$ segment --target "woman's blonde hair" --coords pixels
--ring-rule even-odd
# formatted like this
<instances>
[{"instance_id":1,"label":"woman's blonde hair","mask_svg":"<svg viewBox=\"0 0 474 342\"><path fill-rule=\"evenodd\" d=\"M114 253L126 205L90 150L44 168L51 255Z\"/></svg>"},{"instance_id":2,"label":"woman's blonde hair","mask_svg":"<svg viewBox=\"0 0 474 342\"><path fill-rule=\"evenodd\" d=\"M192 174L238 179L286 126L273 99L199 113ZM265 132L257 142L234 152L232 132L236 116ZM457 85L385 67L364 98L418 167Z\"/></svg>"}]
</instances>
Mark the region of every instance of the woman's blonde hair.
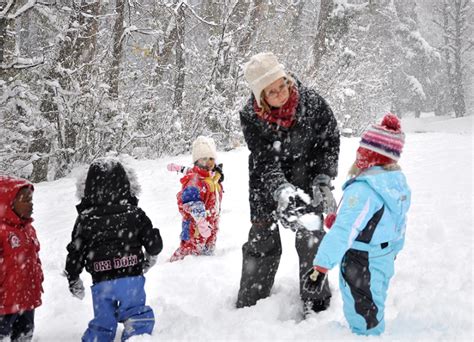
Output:
<instances>
[{"instance_id":1,"label":"woman's blonde hair","mask_svg":"<svg viewBox=\"0 0 474 342\"><path fill-rule=\"evenodd\" d=\"M359 175L362 171L356 166L356 162L354 162L349 169L348 173L348 177L353 178ZM396 171L401 170L401 168L397 162L393 162L393 163L382 165L380 165L384 170L389 171Z\"/></svg>"},{"instance_id":2,"label":"woman's blonde hair","mask_svg":"<svg viewBox=\"0 0 474 342\"><path fill-rule=\"evenodd\" d=\"M271 109L270 110L270 106L265 99L265 93L263 89L260 95L260 102L262 106L260 110L258 112L257 110L257 115L262 116L266 113L269 113ZM295 82L293 78L289 76L283 78L285 80L290 91L291 93L291 88L294 86Z\"/></svg>"}]
</instances>

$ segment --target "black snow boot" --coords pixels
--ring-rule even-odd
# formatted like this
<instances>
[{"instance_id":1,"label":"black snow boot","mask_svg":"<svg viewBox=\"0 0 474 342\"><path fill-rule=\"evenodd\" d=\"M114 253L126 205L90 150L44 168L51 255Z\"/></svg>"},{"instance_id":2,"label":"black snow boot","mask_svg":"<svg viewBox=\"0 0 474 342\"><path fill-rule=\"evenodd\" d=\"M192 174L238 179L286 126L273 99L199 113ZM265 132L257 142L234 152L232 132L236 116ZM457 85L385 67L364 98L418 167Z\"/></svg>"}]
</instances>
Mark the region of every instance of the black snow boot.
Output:
<instances>
[{"instance_id":1,"label":"black snow boot","mask_svg":"<svg viewBox=\"0 0 474 342\"><path fill-rule=\"evenodd\" d=\"M318 313L325 310L329 307L330 303L330 297L325 299L319 300L308 300L304 301L303 313L305 318L306 318L311 314Z\"/></svg>"}]
</instances>

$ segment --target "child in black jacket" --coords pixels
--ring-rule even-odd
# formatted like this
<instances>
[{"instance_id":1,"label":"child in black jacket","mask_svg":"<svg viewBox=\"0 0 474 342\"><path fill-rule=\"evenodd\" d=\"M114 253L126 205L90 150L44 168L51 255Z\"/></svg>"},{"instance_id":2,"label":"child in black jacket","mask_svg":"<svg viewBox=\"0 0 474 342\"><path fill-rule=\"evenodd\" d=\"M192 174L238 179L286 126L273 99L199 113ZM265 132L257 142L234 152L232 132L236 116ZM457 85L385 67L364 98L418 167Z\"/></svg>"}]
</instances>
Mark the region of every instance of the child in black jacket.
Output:
<instances>
[{"instance_id":1,"label":"child in black jacket","mask_svg":"<svg viewBox=\"0 0 474 342\"><path fill-rule=\"evenodd\" d=\"M91 274L93 282L92 291L94 310L94 316L82 338L83 341L113 341L119 321L124 324L122 341L139 334L151 334L154 326L154 315L151 307L145 305L146 296L144 288L145 279L142 275L156 262L156 258L162 249L162 241L159 230L155 228L143 210L139 208L134 184L130 182L136 178L130 169L126 171L118 160L111 158L103 158L95 161L90 165L84 187L84 193L79 195L81 201L77 208L79 214L72 233L72 240L67 247L66 273L71 293L80 299L84 298L84 287L79 276L84 267Z\"/></svg>"}]
</instances>

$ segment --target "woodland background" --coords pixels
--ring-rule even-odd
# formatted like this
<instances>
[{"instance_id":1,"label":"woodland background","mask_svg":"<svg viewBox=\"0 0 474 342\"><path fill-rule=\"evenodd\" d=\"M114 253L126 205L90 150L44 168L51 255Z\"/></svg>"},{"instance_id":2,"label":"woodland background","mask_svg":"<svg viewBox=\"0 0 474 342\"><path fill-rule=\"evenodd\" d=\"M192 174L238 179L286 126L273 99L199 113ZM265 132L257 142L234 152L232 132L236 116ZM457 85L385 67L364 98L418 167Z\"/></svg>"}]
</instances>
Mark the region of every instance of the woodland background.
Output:
<instances>
[{"instance_id":1,"label":"woodland background","mask_svg":"<svg viewBox=\"0 0 474 342\"><path fill-rule=\"evenodd\" d=\"M86 163L111 151L149 159L186 152L197 134L213 135L221 149L232 149L242 143L238 112L250 94L243 76L242 66L253 54L264 51L273 51L290 72L307 85L313 87L329 102L345 135L358 135L367 124L389 109L400 116L441 115L460 117L472 114L474 107L474 3L470 0L311 0L306 1L258 0L140 0L0 0L0 172L26 177L35 182L60 178L68 174L76 165Z\"/></svg>"}]
</instances>

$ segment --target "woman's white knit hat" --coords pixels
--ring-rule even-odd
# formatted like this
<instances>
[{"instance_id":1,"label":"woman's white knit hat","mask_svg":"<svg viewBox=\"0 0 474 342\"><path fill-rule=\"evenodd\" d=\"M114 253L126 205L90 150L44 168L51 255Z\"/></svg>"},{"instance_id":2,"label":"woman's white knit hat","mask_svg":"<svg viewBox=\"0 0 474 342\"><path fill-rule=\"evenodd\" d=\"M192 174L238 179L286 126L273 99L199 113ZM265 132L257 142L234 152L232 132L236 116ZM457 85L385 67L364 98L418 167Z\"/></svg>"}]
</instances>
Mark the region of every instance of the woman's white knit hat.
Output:
<instances>
[{"instance_id":1,"label":"woman's white knit hat","mask_svg":"<svg viewBox=\"0 0 474 342\"><path fill-rule=\"evenodd\" d=\"M265 52L254 55L244 66L244 75L254 95L258 105L260 108L262 107L260 99L261 94L264 88L280 78L284 77L288 77L284 70L284 66L279 63L275 55L270 52Z\"/></svg>"},{"instance_id":2,"label":"woman's white knit hat","mask_svg":"<svg viewBox=\"0 0 474 342\"><path fill-rule=\"evenodd\" d=\"M198 136L192 145L192 155L193 163L202 158L212 158L217 159L217 155L215 142L212 138L204 136Z\"/></svg>"}]
</instances>

